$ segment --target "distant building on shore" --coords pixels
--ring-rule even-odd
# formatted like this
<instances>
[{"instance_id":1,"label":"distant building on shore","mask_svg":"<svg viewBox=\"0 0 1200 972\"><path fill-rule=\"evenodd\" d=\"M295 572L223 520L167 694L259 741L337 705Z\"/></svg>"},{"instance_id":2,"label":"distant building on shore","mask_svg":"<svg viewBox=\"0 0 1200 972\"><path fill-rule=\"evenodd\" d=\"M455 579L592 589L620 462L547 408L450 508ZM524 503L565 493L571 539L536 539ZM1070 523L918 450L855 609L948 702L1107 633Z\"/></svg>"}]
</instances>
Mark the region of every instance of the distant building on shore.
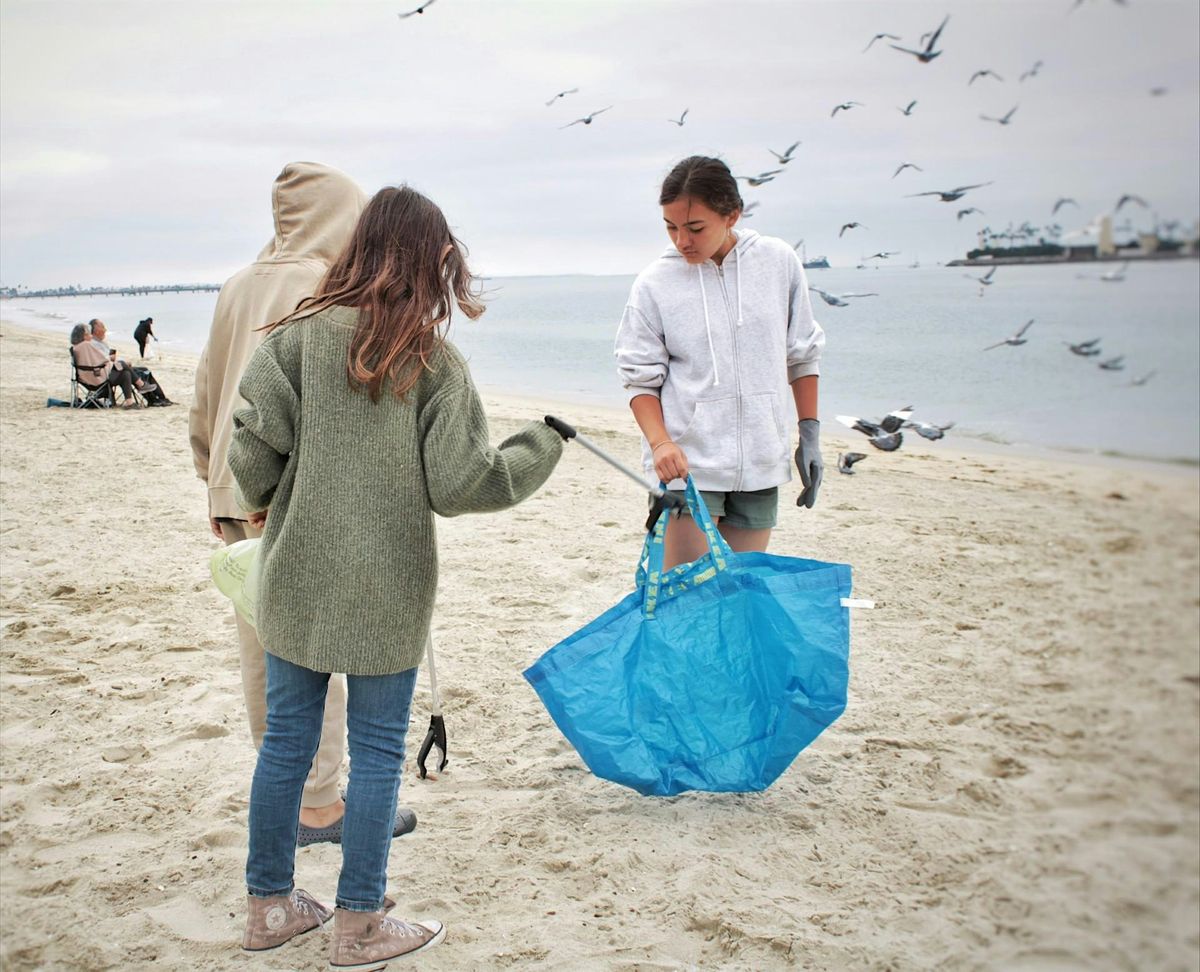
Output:
<instances>
[{"instance_id":1,"label":"distant building on shore","mask_svg":"<svg viewBox=\"0 0 1200 972\"><path fill-rule=\"evenodd\" d=\"M1122 229L1131 234L1124 242L1118 240L1116 235L1122 228L1114 228L1112 216L1105 214L1097 217L1086 226L1062 235L1063 243L1050 242L1043 238L1037 242L1014 246L993 246L981 233L980 246L968 252L965 259L950 261L947 266L1007 264L1059 263L1174 259L1200 256L1200 223L1194 226L1189 239L1180 240L1154 232L1134 232L1128 224ZM1169 222L1168 227L1179 225Z\"/></svg>"}]
</instances>

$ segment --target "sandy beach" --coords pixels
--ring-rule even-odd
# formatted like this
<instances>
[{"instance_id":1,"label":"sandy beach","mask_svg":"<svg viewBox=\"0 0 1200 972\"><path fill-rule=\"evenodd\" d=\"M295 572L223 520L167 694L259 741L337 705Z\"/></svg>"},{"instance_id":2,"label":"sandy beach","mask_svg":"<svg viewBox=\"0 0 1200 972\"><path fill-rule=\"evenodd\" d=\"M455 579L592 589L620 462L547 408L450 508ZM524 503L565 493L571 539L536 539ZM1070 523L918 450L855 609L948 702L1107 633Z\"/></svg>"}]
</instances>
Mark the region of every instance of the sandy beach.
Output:
<instances>
[{"instance_id":1,"label":"sandy beach","mask_svg":"<svg viewBox=\"0 0 1200 972\"><path fill-rule=\"evenodd\" d=\"M392 845L389 889L402 916L442 918L449 938L420 963L422 968L588 970L781 969L1192 970L1200 963L1200 497L1196 470L1037 458L916 439L891 456L864 448L861 437L827 421L823 444L829 471L816 510L800 511L787 487L772 551L852 564L856 594L877 606L853 614L849 708L765 794L646 798L590 775L519 673L545 650L631 590L645 512L645 494L583 449L570 445L549 484L527 503L505 514L439 521L442 573L434 632L452 764L437 781L418 781L413 760L429 717L428 681L419 679L402 800L417 810L419 830ZM216 547L186 441L194 359L178 354L150 363L177 407L101 414L45 407L46 397L67 398L66 339L4 325L0 334L2 717L0 721L0 964L6 970L325 969L328 939L314 934L262 956L242 953L247 802L254 754L245 725L232 609L210 582L207 559ZM554 409L619 458L636 465L639 445L629 416L535 400L487 398L494 440ZM299 851L296 883L332 902L340 851L324 844ZM872 454L852 478L833 470L835 453L853 447Z\"/></svg>"}]
</instances>

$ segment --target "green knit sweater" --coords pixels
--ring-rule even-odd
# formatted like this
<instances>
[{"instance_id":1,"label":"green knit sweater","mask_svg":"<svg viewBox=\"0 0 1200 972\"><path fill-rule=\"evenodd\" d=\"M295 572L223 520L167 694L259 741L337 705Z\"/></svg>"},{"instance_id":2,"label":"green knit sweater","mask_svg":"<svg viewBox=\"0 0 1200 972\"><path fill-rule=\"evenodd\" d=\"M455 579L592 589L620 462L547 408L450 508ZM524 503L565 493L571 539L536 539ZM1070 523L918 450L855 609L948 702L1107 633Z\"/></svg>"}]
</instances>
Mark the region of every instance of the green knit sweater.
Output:
<instances>
[{"instance_id":1,"label":"green knit sweater","mask_svg":"<svg viewBox=\"0 0 1200 972\"><path fill-rule=\"evenodd\" d=\"M438 580L434 513L445 516L506 509L528 497L546 481L562 453L561 437L542 422L532 422L496 448L490 447L486 418L464 359L449 343L401 403L385 387L378 403L348 385L346 356L357 317L356 308L333 307L274 331L255 352L239 385L247 406L236 412L228 460L238 484L237 499L247 512L269 509L260 555L261 571L257 620L259 637L268 652L311 670L366 675L392 674L420 665L430 625Z\"/></svg>"}]
</instances>

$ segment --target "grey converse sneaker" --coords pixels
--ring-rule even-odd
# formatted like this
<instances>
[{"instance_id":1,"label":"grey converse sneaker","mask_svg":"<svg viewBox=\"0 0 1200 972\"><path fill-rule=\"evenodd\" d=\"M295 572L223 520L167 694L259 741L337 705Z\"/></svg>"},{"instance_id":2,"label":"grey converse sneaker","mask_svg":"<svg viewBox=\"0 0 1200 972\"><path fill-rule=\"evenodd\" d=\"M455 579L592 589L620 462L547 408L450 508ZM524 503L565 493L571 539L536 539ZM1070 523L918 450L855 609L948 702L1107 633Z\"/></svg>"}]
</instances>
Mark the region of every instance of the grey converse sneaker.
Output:
<instances>
[{"instance_id":1,"label":"grey converse sneaker","mask_svg":"<svg viewBox=\"0 0 1200 972\"><path fill-rule=\"evenodd\" d=\"M248 895L247 919L242 948L248 951L260 951L275 948L300 935L322 926L334 913L304 890L294 889L289 896L260 897Z\"/></svg>"},{"instance_id":2,"label":"grey converse sneaker","mask_svg":"<svg viewBox=\"0 0 1200 972\"><path fill-rule=\"evenodd\" d=\"M425 950L445 940L446 930L440 921L426 920L413 923L385 916L390 899L382 910L371 912L358 912L337 908L334 913L334 928L329 967L336 970L373 970L382 968L386 962Z\"/></svg>"}]
</instances>

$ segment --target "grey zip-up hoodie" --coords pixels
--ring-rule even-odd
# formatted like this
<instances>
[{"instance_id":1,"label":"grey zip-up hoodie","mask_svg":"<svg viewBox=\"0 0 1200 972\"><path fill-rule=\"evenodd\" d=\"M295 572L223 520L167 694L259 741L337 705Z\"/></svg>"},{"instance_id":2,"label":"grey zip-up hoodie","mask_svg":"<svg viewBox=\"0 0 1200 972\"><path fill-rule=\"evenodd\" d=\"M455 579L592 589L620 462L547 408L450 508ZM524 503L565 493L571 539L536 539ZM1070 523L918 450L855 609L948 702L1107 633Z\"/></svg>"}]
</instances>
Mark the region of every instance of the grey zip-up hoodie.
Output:
<instances>
[{"instance_id":1,"label":"grey zip-up hoodie","mask_svg":"<svg viewBox=\"0 0 1200 972\"><path fill-rule=\"evenodd\" d=\"M737 244L718 267L712 260L692 266L671 246L636 278L618 330L614 351L621 379L631 399L648 393L660 399L667 432L687 455L691 475L700 490L747 491L778 486L791 480L791 431L796 421L789 383L799 377L818 374L825 333L813 317L805 272L794 250L784 241L739 228ZM649 443L643 441L643 464L648 474L654 475Z\"/></svg>"}]
</instances>

